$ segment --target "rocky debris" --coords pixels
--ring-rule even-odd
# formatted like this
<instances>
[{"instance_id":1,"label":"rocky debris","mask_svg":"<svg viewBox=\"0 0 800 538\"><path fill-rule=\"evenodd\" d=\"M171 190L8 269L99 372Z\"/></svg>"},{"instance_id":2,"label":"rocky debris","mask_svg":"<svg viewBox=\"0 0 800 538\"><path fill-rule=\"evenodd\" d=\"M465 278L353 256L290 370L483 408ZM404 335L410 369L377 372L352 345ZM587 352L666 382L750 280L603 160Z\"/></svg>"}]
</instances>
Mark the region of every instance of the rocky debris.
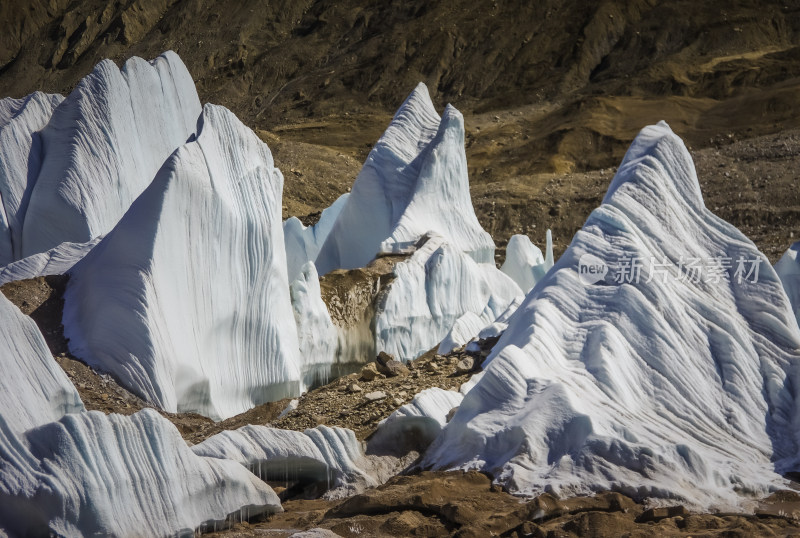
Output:
<instances>
[{"instance_id":1,"label":"rocky debris","mask_svg":"<svg viewBox=\"0 0 800 538\"><path fill-rule=\"evenodd\" d=\"M374 391L364 395L365 400L369 402L373 402L387 398L387 394L382 391Z\"/></svg>"},{"instance_id":2,"label":"rocky debris","mask_svg":"<svg viewBox=\"0 0 800 538\"><path fill-rule=\"evenodd\" d=\"M459 406L453 408L447 413L446 418L446 422L450 422L450 421L454 415L455 415L459 408Z\"/></svg>"},{"instance_id":3,"label":"rocky debris","mask_svg":"<svg viewBox=\"0 0 800 538\"><path fill-rule=\"evenodd\" d=\"M680 517L688 515L688 512L684 506L679 505L677 506L652 508L645 511L635 520L638 523L657 522L667 518Z\"/></svg>"},{"instance_id":4,"label":"rocky debris","mask_svg":"<svg viewBox=\"0 0 800 538\"><path fill-rule=\"evenodd\" d=\"M456 374L461 375L467 374L472 372L476 369L477 363L474 357L470 356L466 356L456 364Z\"/></svg>"},{"instance_id":5,"label":"rocky debris","mask_svg":"<svg viewBox=\"0 0 800 538\"><path fill-rule=\"evenodd\" d=\"M354 382L347 385L347 391L352 393L361 392L363 390L359 385Z\"/></svg>"},{"instance_id":6,"label":"rocky debris","mask_svg":"<svg viewBox=\"0 0 800 538\"><path fill-rule=\"evenodd\" d=\"M394 377L404 375L408 375L410 372L409 368L405 366L402 362L396 360L394 356L383 351L381 351L378 355L375 362L377 366L377 370L381 373L389 377Z\"/></svg>"},{"instance_id":7,"label":"rocky debris","mask_svg":"<svg viewBox=\"0 0 800 538\"><path fill-rule=\"evenodd\" d=\"M363 367L360 373L360 379L367 382L385 378L386 376L379 372L376 363L369 363Z\"/></svg>"}]
</instances>

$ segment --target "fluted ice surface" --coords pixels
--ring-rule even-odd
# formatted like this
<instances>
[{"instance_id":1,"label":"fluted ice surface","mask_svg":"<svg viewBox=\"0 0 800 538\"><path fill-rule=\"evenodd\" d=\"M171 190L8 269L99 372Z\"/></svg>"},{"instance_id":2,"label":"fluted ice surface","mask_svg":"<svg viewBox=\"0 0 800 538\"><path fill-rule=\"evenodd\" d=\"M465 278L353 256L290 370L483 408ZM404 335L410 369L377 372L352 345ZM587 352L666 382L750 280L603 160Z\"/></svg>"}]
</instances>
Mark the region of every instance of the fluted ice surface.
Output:
<instances>
[{"instance_id":1,"label":"fluted ice surface","mask_svg":"<svg viewBox=\"0 0 800 538\"><path fill-rule=\"evenodd\" d=\"M618 490L639 497L672 498L699 507L735 508L784 485L779 473L798 470L798 365L800 361L800 331L778 276L749 238L705 208L691 158L681 140L663 123L645 128L633 142L601 206L592 213L563 256L517 310L484 367L485 371L429 450L423 464L430 468L478 468L492 473L499 482L524 495L550 490L560 495L586 494L601 490Z\"/></svg>"},{"instance_id":2,"label":"fluted ice surface","mask_svg":"<svg viewBox=\"0 0 800 538\"><path fill-rule=\"evenodd\" d=\"M546 231L546 255L543 256L541 250L533 244L527 235L514 235L510 238L506 250L506 258L502 266L501 270L513 279L526 295L544 276L553 265L552 235L550 230Z\"/></svg>"},{"instance_id":3,"label":"fluted ice surface","mask_svg":"<svg viewBox=\"0 0 800 538\"><path fill-rule=\"evenodd\" d=\"M322 211L319 221L311 226L304 226L297 217L291 217L286 220L283 225L287 259L288 276L291 283L298 278L304 265L310 261L315 262L321 248L328 236L350 193L344 193L332 205Z\"/></svg>"},{"instance_id":4,"label":"fluted ice surface","mask_svg":"<svg viewBox=\"0 0 800 538\"><path fill-rule=\"evenodd\" d=\"M103 60L54 111L47 126L41 130L41 161L27 208L22 234L22 256L44 252L64 242L86 242L111 230L137 197L144 191L168 156L194 133L201 107L192 78L178 56L169 50L151 62L135 57L127 61L121 70L110 60ZM32 162L29 174L38 165Z\"/></svg>"},{"instance_id":5,"label":"fluted ice surface","mask_svg":"<svg viewBox=\"0 0 800 538\"><path fill-rule=\"evenodd\" d=\"M795 242L775 265L775 270L780 278L796 317L799 325L800 322L800 242Z\"/></svg>"},{"instance_id":6,"label":"fluted ice surface","mask_svg":"<svg viewBox=\"0 0 800 538\"><path fill-rule=\"evenodd\" d=\"M198 136L175 152L161 169L155 179L116 226L72 271L65 297L64 324L72 352L96 368L111 373L124 386L167 411L194 411L216 419L229 417L264 402L298 394L302 387L298 358L297 330L292 314L280 217L283 176L274 165L269 149L228 110L207 104L198 126Z\"/></svg>"},{"instance_id":7,"label":"fluted ice surface","mask_svg":"<svg viewBox=\"0 0 800 538\"><path fill-rule=\"evenodd\" d=\"M43 276L65 274L93 248L102 238L102 236L85 243L63 243L45 252L34 254L11 263L4 267L0 267L0 285L13 281L23 280Z\"/></svg>"}]
</instances>

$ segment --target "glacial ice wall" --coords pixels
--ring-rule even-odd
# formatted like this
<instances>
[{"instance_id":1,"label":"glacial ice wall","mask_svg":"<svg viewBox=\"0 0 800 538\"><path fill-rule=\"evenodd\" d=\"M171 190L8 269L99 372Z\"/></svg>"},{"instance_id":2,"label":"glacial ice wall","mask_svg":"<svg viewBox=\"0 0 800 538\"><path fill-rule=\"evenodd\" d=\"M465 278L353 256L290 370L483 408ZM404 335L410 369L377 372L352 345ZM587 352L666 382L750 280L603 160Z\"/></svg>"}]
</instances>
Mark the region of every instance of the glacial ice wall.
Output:
<instances>
[{"instance_id":1,"label":"glacial ice wall","mask_svg":"<svg viewBox=\"0 0 800 538\"><path fill-rule=\"evenodd\" d=\"M33 320L26 316L0 292L0 370L0 417L11 434L20 433L32 428L58 419L66 413L81 412L84 407L76 390L66 375L53 358L42 335Z\"/></svg>"},{"instance_id":2,"label":"glacial ice wall","mask_svg":"<svg viewBox=\"0 0 800 538\"><path fill-rule=\"evenodd\" d=\"M42 142L38 133L48 122L54 110L65 98L60 95L35 92L22 99L6 98L0 100L0 210L0 266L4 266L22 257L22 230L29 199L39 173L39 169L43 156Z\"/></svg>"},{"instance_id":3,"label":"glacial ice wall","mask_svg":"<svg viewBox=\"0 0 800 538\"><path fill-rule=\"evenodd\" d=\"M317 257L316 264L321 276L336 268L351 269L367 265L379 251L394 252L411 247L426 233L433 232L446 238L454 248L471 256L478 262L494 263L494 243L478 222L470 199L464 141L463 116L449 104L441 118L436 113L425 85L420 83L399 109L383 135L374 146L356 180L350 193Z\"/></svg>"},{"instance_id":4,"label":"glacial ice wall","mask_svg":"<svg viewBox=\"0 0 800 538\"><path fill-rule=\"evenodd\" d=\"M542 280L544 276L553 265L552 235L550 229L546 232L546 255L543 256L541 250L532 243L527 235L513 235L509 240L506 250L506 258L502 266L501 270L514 280L526 295L533 288L538 281Z\"/></svg>"},{"instance_id":5,"label":"glacial ice wall","mask_svg":"<svg viewBox=\"0 0 800 538\"><path fill-rule=\"evenodd\" d=\"M279 499L270 487L236 462L195 456L172 424L153 410L146 409L131 416L107 415L96 411L71 414L18 435L9 426L4 411L0 416L0 460L4 466L0 478L0 526L12 535L109 536L149 536L192 535L197 527L210 530L230 517L236 518L281 511Z\"/></svg>"},{"instance_id":6,"label":"glacial ice wall","mask_svg":"<svg viewBox=\"0 0 800 538\"><path fill-rule=\"evenodd\" d=\"M532 495L546 490L565 496L612 489L638 497L672 498L699 507L740 508L784 484L778 473L798 470L798 407L795 395L800 357L800 332L777 274L749 239L705 208L691 158L681 140L663 123L643 129L631 146L600 207L593 212L559 261L511 317L508 327L484 366L485 372L464 398L463 404L427 452L423 465L433 469L480 468L515 492Z\"/></svg>"},{"instance_id":7,"label":"glacial ice wall","mask_svg":"<svg viewBox=\"0 0 800 538\"><path fill-rule=\"evenodd\" d=\"M22 231L22 250L19 258L46 251L64 242L86 242L111 230L137 197L144 191L168 156L194 133L201 107L192 78L178 56L169 50L151 62L134 57L127 61L121 70L110 60L103 60L53 112L48 124L41 130L40 164L33 158L29 174L38 166L38 174L30 195Z\"/></svg>"},{"instance_id":8,"label":"glacial ice wall","mask_svg":"<svg viewBox=\"0 0 800 538\"><path fill-rule=\"evenodd\" d=\"M338 344L337 328L333 324L327 307L322 299L319 279L313 262L309 261L302 268L299 275L292 283L290 287L291 300L297 329L299 348L299 366L305 385L310 386L320 382L327 382L331 366L336 361Z\"/></svg>"},{"instance_id":9,"label":"glacial ice wall","mask_svg":"<svg viewBox=\"0 0 800 538\"><path fill-rule=\"evenodd\" d=\"M516 297L522 295L521 290L508 276L496 269L495 264L479 263L453 246L443 237L434 235L421 240L419 247L409 259L397 264L394 269L395 278L376 308L375 321L376 350L387 352L402 360L412 360L438 344L445 338L457 320L468 312L481 313L488 307L495 310L493 318L503 312Z\"/></svg>"},{"instance_id":10,"label":"glacial ice wall","mask_svg":"<svg viewBox=\"0 0 800 538\"><path fill-rule=\"evenodd\" d=\"M229 417L264 402L298 394L302 388L298 359L298 339L289 295L281 220L282 173L274 167L269 149L227 109L207 104L198 125L198 136L171 155L147 190L136 201L118 224L73 270L65 295L64 324L71 351L91 365L109 373L130 390L167 411L194 411L216 419Z\"/></svg>"}]
</instances>

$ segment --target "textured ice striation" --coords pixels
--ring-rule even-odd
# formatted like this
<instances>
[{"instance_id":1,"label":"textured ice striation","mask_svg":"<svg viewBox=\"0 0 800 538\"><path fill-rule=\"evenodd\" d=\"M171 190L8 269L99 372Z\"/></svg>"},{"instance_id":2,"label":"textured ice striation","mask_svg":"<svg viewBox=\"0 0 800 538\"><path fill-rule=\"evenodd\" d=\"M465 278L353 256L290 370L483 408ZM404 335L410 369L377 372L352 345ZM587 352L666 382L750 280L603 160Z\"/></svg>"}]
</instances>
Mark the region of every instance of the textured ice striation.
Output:
<instances>
[{"instance_id":1,"label":"textured ice striation","mask_svg":"<svg viewBox=\"0 0 800 538\"><path fill-rule=\"evenodd\" d=\"M197 527L211 529L228 519L280 511L280 501L270 487L235 462L197 456L192 452L173 425L153 410L146 409L131 416L105 415L97 411L66 415L59 420L32 429L18 437L7 426L4 415L0 415L0 460L6 464L0 483L0 524L13 535L110 536L145 536L192 535Z\"/></svg>"},{"instance_id":2,"label":"textured ice striation","mask_svg":"<svg viewBox=\"0 0 800 538\"><path fill-rule=\"evenodd\" d=\"M376 309L375 320L376 349L389 353L402 360L414 359L434 347L446 337L457 320L469 312L480 313L487 309L493 313L487 317L492 319L502 313L521 292L520 288L507 276L495 268L494 264L478 263L472 258L454 247L441 236L433 235L421 240L419 247L409 259L397 264L394 269L395 278Z\"/></svg>"},{"instance_id":3,"label":"textured ice striation","mask_svg":"<svg viewBox=\"0 0 800 538\"><path fill-rule=\"evenodd\" d=\"M291 283L299 277L303 266L310 261L316 261L319 251L327 238L350 193L344 193L332 205L322 211L319 221L312 226L304 226L297 217L291 217L285 221L283 225L287 259L288 278Z\"/></svg>"},{"instance_id":4,"label":"textured ice striation","mask_svg":"<svg viewBox=\"0 0 800 538\"><path fill-rule=\"evenodd\" d=\"M11 263L4 267L0 267L0 285L13 281L22 280L51 275L61 275L66 273L92 249L103 238L101 236L86 243L64 243L45 252L32 255Z\"/></svg>"},{"instance_id":5,"label":"textured ice striation","mask_svg":"<svg viewBox=\"0 0 800 538\"><path fill-rule=\"evenodd\" d=\"M127 61L121 70L110 60L103 60L53 112L48 124L40 132L41 148L30 152L29 176L38 168L37 178L32 188L23 226L21 257L46 251L64 242L87 242L110 231L137 197L144 191L168 156L194 133L201 107L192 78L178 56L170 50L151 62L134 57Z\"/></svg>"},{"instance_id":6,"label":"textured ice striation","mask_svg":"<svg viewBox=\"0 0 800 538\"><path fill-rule=\"evenodd\" d=\"M409 450L416 450L421 451L428 447L440 432L447 422L447 416L450 411L461 404L463 397L461 393L434 387L422 391L415 395L411 402L402 406L396 410L388 417L379 423L378 429L369 440L368 452L373 453L403 453Z\"/></svg>"},{"instance_id":7,"label":"textured ice striation","mask_svg":"<svg viewBox=\"0 0 800 538\"><path fill-rule=\"evenodd\" d=\"M600 207L592 213L563 256L515 312L476 384L469 390L457 412L427 452L422 465L435 469L480 468L515 492L532 495L544 491L570 495L613 489L634 495L677 499L698 507L737 508L785 484L779 473L798 470L798 408L795 394L800 356L800 332L777 274L749 239L705 208L691 157L680 139L663 122L643 129L631 146ZM746 269L761 262L757 280L737 277L738 259L748 260ZM703 267L722 266L722 273L711 270L695 278L696 258ZM642 265L639 280L629 269Z\"/></svg>"},{"instance_id":8,"label":"textured ice striation","mask_svg":"<svg viewBox=\"0 0 800 538\"><path fill-rule=\"evenodd\" d=\"M281 195L284 178L274 165L269 149L228 110L207 104L198 125L198 137L175 152L117 225L73 270L65 295L64 324L71 351L92 366L112 374L124 386L166 411L194 411L216 419L231 417L264 402L298 394L302 388L297 335L290 299L281 219Z\"/></svg>"},{"instance_id":9,"label":"textured ice striation","mask_svg":"<svg viewBox=\"0 0 800 538\"><path fill-rule=\"evenodd\" d=\"M323 483L323 490L330 490L334 497L379 484L369 471L371 465L365 457L360 443L352 430L335 427L320 426L300 432L255 425L248 425L233 431L224 431L192 447L196 455L230 460L240 463L265 480L292 483L298 482L305 485Z\"/></svg>"},{"instance_id":10,"label":"textured ice striation","mask_svg":"<svg viewBox=\"0 0 800 538\"><path fill-rule=\"evenodd\" d=\"M36 92L22 99L6 98L0 101L0 266L6 265L22 257L22 233L25 216L32 189L36 181L43 156L42 142L38 133L48 122L54 110L64 99L61 95Z\"/></svg>"},{"instance_id":11,"label":"textured ice striation","mask_svg":"<svg viewBox=\"0 0 800 538\"><path fill-rule=\"evenodd\" d=\"M0 294L0 411L0 526L12 536L46 535L77 536L115 535L119 536L193 534L194 529L206 523L222 522L229 514L247 515L280 510L279 499L269 487L236 463L199 457L192 453L173 425L152 410L144 410L130 417L85 411L77 392L50 354L45 342L33 321Z\"/></svg>"},{"instance_id":12,"label":"textured ice striation","mask_svg":"<svg viewBox=\"0 0 800 538\"><path fill-rule=\"evenodd\" d=\"M520 294L509 303L502 301L501 305L506 305L504 311L493 297L490 298L489 303L479 315L469 311L457 319L445 338L441 342L437 350L438 354L447 354L476 338L498 337L507 327L507 321L525 297Z\"/></svg>"},{"instance_id":13,"label":"textured ice striation","mask_svg":"<svg viewBox=\"0 0 800 538\"><path fill-rule=\"evenodd\" d=\"M322 299L319 279L313 262L309 261L302 268L298 277L290 286L291 299L297 330L299 345L299 366L305 385L310 386L320 382L327 383L331 365L336 361L338 341L337 328L333 323L327 307Z\"/></svg>"},{"instance_id":14,"label":"textured ice striation","mask_svg":"<svg viewBox=\"0 0 800 538\"><path fill-rule=\"evenodd\" d=\"M799 325L800 322L800 242L795 242L775 265L775 270L780 278L796 317Z\"/></svg>"},{"instance_id":15,"label":"textured ice striation","mask_svg":"<svg viewBox=\"0 0 800 538\"><path fill-rule=\"evenodd\" d=\"M542 280L544 276L553 265L552 235L550 230L546 232L546 255L543 256L540 249L534 245L526 235L513 235L509 240L506 251L506 258L501 270L514 280L526 294L534 287L537 282Z\"/></svg>"},{"instance_id":16,"label":"textured ice striation","mask_svg":"<svg viewBox=\"0 0 800 538\"><path fill-rule=\"evenodd\" d=\"M388 128L372 149L353 186L351 191L317 257L316 264L321 276L336 268L349 269L366 266L379 252L397 252L411 247L426 233L433 232L447 239L453 248L471 255L476 262L494 263L494 243L478 222L470 199L464 141L464 127L462 114L449 104L441 118L436 113L425 85L420 83L398 110Z\"/></svg>"},{"instance_id":17,"label":"textured ice striation","mask_svg":"<svg viewBox=\"0 0 800 538\"><path fill-rule=\"evenodd\" d=\"M53 359L44 339L35 323L0 293L0 364L2 371L0 378L0 415L10 433L20 433L31 428L59 419L63 414L83 411L84 407L76 390L64 372Z\"/></svg>"}]
</instances>

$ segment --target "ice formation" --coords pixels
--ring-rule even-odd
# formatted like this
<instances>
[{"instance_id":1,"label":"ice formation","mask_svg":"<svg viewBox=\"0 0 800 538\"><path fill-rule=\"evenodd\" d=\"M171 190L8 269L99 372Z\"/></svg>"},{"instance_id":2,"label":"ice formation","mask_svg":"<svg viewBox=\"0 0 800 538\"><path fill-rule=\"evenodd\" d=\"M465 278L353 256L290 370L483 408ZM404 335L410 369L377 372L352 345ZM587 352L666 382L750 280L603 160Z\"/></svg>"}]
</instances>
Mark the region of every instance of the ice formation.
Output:
<instances>
[{"instance_id":1,"label":"ice formation","mask_svg":"<svg viewBox=\"0 0 800 538\"><path fill-rule=\"evenodd\" d=\"M11 263L4 267L0 267L0 285L13 281L29 279L42 276L65 274L93 248L103 238L101 236L86 243L63 243L59 246L42 253L34 254Z\"/></svg>"},{"instance_id":2,"label":"ice formation","mask_svg":"<svg viewBox=\"0 0 800 538\"><path fill-rule=\"evenodd\" d=\"M341 493L349 492L378 484L369 471L370 464L364 456L361 445L352 430L322 426L300 432L255 425L248 425L233 431L224 431L191 448L198 455L235 461L246 467L265 480L296 482L307 484L323 482L326 490L337 490Z\"/></svg>"},{"instance_id":3,"label":"ice formation","mask_svg":"<svg viewBox=\"0 0 800 538\"><path fill-rule=\"evenodd\" d=\"M434 235L421 240L419 247L409 259L397 264L394 269L395 278L376 309L375 322L376 350L387 352L402 360L414 359L438 344L446 337L457 320L468 312L481 313L487 308L495 310L489 319L493 319L503 312L522 291L509 277L497 270L494 264L478 263L472 258L454 247L442 237Z\"/></svg>"},{"instance_id":4,"label":"ice formation","mask_svg":"<svg viewBox=\"0 0 800 538\"><path fill-rule=\"evenodd\" d=\"M97 411L66 415L59 420L30 430L18 437L8 428L4 416L0 416L0 460L7 462L0 483L0 526L13 535L110 536L157 536L192 534L197 527L213 528L227 519L280 511L280 501L270 487L235 462L199 457L192 452L173 425L153 410L146 409L131 416L105 415Z\"/></svg>"},{"instance_id":5,"label":"ice formation","mask_svg":"<svg viewBox=\"0 0 800 538\"><path fill-rule=\"evenodd\" d=\"M21 99L7 98L0 100L0 210L0 267L22 257L22 232L24 220L31 192L37 178L42 157L42 147L41 140L37 132L47 124L54 110L64 99L61 95L36 92Z\"/></svg>"},{"instance_id":6,"label":"ice formation","mask_svg":"<svg viewBox=\"0 0 800 538\"><path fill-rule=\"evenodd\" d=\"M313 385L317 381L327 382L331 365L336 360L338 341L337 329L332 322L328 309L322 299L319 280L314 263L309 260L302 268L298 277L290 286L291 299L297 330L299 345L299 367L306 385Z\"/></svg>"},{"instance_id":7,"label":"ice formation","mask_svg":"<svg viewBox=\"0 0 800 538\"><path fill-rule=\"evenodd\" d=\"M64 242L86 242L110 231L137 197L144 191L168 156L194 133L201 107L193 81L179 57L170 50L151 62L134 57L127 61L121 70L110 60L103 60L53 112L49 122L41 132L41 162L36 162L31 152L32 167L27 173L32 175L35 165L39 167L37 178L32 188L22 231L22 257L44 252Z\"/></svg>"},{"instance_id":8,"label":"ice formation","mask_svg":"<svg viewBox=\"0 0 800 538\"><path fill-rule=\"evenodd\" d=\"M379 252L395 252L411 247L426 233L433 232L447 239L452 247L473 257L476 262L494 263L494 243L478 222L470 199L464 143L463 116L449 104L441 118L436 113L425 85L420 83L398 110L389 126L370 153L316 260L316 264L321 276L337 268L349 269L365 266Z\"/></svg>"},{"instance_id":9,"label":"ice formation","mask_svg":"<svg viewBox=\"0 0 800 538\"><path fill-rule=\"evenodd\" d=\"M283 225L287 259L288 277L291 283L300 275L302 267L309 261L315 262L320 249L326 240L350 193L344 193L332 205L322 211L319 221L312 226L305 227L297 217L291 217L285 221Z\"/></svg>"},{"instance_id":10,"label":"ice formation","mask_svg":"<svg viewBox=\"0 0 800 538\"><path fill-rule=\"evenodd\" d=\"M463 395L458 392L445 390L437 387L433 387L422 391L415 395L411 402L402 406L396 410L388 417L379 423L378 429L369 440L368 452L373 453L402 453L411 449L424 450L436 437L447 422L447 415L453 408L458 407L463 399Z\"/></svg>"},{"instance_id":11,"label":"ice formation","mask_svg":"<svg viewBox=\"0 0 800 538\"><path fill-rule=\"evenodd\" d=\"M279 499L269 487L236 463L198 457L192 453L173 425L153 411L146 410L129 417L85 411L77 392L63 371L53 359L36 324L0 294L0 416L0 529L14 536L58 534L62 536L129 535L170 535L189 532L206 522L221 521L242 509L251 514L280 510Z\"/></svg>"},{"instance_id":12,"label":"ice formation","mask_svg":"<svg viewBox=\"0 0 800 538\"><path fill-rule=\"evenodd\" d=\"M99 369L110 373L127 388L167 411L194 411L216 419L229 417L264 402L300 393L302 384L298 361L297 329L292 315L280 217L283 177L274 165L269 149L228 110L207 104L198 125L198 137L175 152L117 225L72 271L65 297L64 324L72 353Z\"/></svg>"},{"instance_id":13,"label":"ice formation","mask_svg":"<svg viewBox=\"0 0 800 538\"><path fill-rule=\"evenodd\" d=\"M36 324L0 293L0 370L0 419L10 434L21 433L29 429L58 419L64 414L82 411L84 407L73 385L53 358Z\"/></svg>"},{"instance_id":14,"label":"ice formation","mask_svg":"<svg viewBox=\"0 0 800 538\"><path fill-rule=\"evenodd\" d=\"M795 242L775 265L775 269L783 285L795 314L798 324L800 324L800 255L800 242Z\"/></svg>"},{"instance_id":15,"label":"ice formation","mask_svg":"<svg viewBox=\"0 0 800 538\"><path fill-rule=\"evenodd\" d=\"M479 468L492 473L497 481L524 495L550 490L562 496L610 489L641 497L675 498L694 506L736 508L783 485L780 473L798 470L798 409L795 394L800 356L800 333L777 275L751 241L705 208L691 158L684 145L665 123L643 129L630 148L600 207L593 212L559 261L512 316L479 381L468 391L460 408L427 452L423 464L431 469Z\"/></svg>"},{"instance_id":16,"label":"ice formation","mask_svg":"<svg viewBox=\"0 0 800 538\"><path fill-rule=\"evenodd\" d=\"M446 336L439 345L437 353L446 354L476 338L496 337L504 331L507 325L507 321L525 297L520 294L509 303L503 301L502 304L506 305L504 310L497 305L494 297L490 298L489 303L479 315L469 311L458 318ZM502 310L498 316L498 310Z\"/></svg>"},{"instance_id":17,"label":"ice formation","mask_svg":"<svg viewBox=\"0 0 800 538\"><path fill-rule=\"evenodd\" d=\"M514 280L526 294L539 282L553 265L552 235L550 230L546 232L546 255L543 256L540 249L534 245L526 235L513 235L509 240L506 251L506 258L501 270Z\"/></svg>"}]
</instances>

